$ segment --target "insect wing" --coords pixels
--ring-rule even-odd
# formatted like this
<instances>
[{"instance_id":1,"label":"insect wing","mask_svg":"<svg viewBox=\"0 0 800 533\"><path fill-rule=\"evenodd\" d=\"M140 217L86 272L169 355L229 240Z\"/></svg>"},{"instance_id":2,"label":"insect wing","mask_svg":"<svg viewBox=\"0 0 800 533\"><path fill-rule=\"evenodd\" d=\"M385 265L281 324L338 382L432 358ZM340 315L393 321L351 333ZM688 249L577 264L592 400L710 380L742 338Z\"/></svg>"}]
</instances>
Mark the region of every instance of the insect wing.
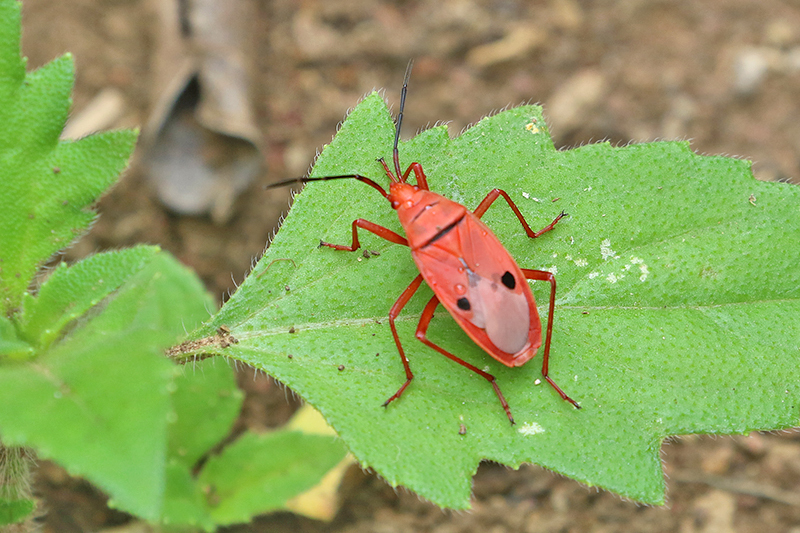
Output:
<instances>
[{"instance_id":1,"label":"insect wing","mask_svg":"<svg viewBox=\"0 0 800 533\"><path fill-rule=\"evenodd\" d=\"M493 357L507 366L519 366L534 356L541 343L541 326L532 293L519 267L494 234L475 215L468 214L451 230L427 245L411 252L421 273L442 304L472 339Z\"/></svg>"}]
</instances>

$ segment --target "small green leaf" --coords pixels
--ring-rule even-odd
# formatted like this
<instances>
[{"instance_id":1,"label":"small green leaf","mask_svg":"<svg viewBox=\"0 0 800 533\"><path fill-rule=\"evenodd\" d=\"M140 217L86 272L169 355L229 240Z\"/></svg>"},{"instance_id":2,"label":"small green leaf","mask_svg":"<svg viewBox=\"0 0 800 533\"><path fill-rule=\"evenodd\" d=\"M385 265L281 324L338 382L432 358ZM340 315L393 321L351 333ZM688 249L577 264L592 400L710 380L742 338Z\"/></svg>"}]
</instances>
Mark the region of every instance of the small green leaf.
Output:
<instances>
[{"instance_id":1,"label":"small green leaf","mask_svg":"<svg viewBox=\"0 0 800 533\"><path fill-rule=\"evenodd\" d=\"M775 319L800 315L800 189L791 185L754 181L748 161L695 155L684 142L652 143L616 148L605 142L567 151L555 151L539 107L522 106L483 120L453 140L441 126L400 145L400 161L422 163L432 190L474 209L492 188L507 190L534 230L546 226L562 209L571 214L548 233L531 241L508 206L500 199L483 217L522 267L555 272L558 282L549 375L584 408L576 410L541 379L541 354L522 368L506 368L476 346L443 310L432 321L428 335L433 342L496 376L518 424L511 427L487 381L414 340L421 310L432 294L426 286L407 304L396 324L415 378L401 398L384 409L381 405L406 379L388 324L388 310L418 273L406 248L361 231L362 248L380 253L370 257L318 247L319 240L349 245L352 219L362 218L403 233L389 204L371 188L350 180L309 184L297 198L282 228L253 272L213 320L193 336L205 336L224 323L240 343L215 352L249 363L276 377L321 411L363 466L373 468L392 485L403 485L444 507L467 508L472 477L482 459L517 467L527 461L646 503L663 503L665 489L658 450L665 436L694 433L730 434L797 426L800 407L800 321ZM356 173L387 183L376 156L390 160L394 126L384 102L374 93L357 106L315 164L314 176ZM533 283L540 314L546 317L549 285Z\"/></svg>"},{"instance_id":2,"label":"small green leaf","mask_svg":"<svg viewBox=\"0 0 800 533\"><path fill-rule=\"evenodd\" d=\"M17 330L11 320L0 315L0 362L24 360L32 356L34 352L34 348L30 344L19 338Z\"/></svg>"},{"instance_id":3,"label":"small green leaf","mask_svg":"<svg viewBox=\"0 0 800 533\"><path fill-rule=\"evenodd\" d=\"M74 65L71 57L67 54L31 73L25 74L25 61L19 54L19 3L4 1L0 7L0 181L3 185L3 193L0 197L0 301L5 315L15 310L41 264L59 250L69 245L86 229L95 217L91 204L111 185L126 166L137 137L136 131L120 131L93 135L77 141L59 141L70 107L70 94L74 81Z\"/></svg>"},{"instance_id":4,"label":"small green leaf","mask_svg":"<svg viewBox=\"0 0 800 533\"><path fill-rule=\"evenodd\" d=\"M170 256L154 247L146 247L147 257L113 293L79 317L67 334L41 353L30 363L0 366L0 432L6 445L34 446L40 456L58 461L72 473L85 476L110 493L117 505L147 518L158 518L163 500L168 420L171 409L169 390L175 369L163 356L163 350L183 334L185 327L197 323L207 315L208 298L199 280ZM93 268L70 267L88 274ZM57 283L70 279L67 271Z\"/></svg>"},{"instance_id":5,"label":"small green leaf","mask_svg":"<svg viewBox=\"0 0 800 533\"><path fill-rule=\"evenodd\" d=\"M332 437L306 434L294 431L280 430L260 435L246 433L219 455L209 459L200 474L199 481L204 487L213 518L220 525L246 522L256 515L284 508L287 500L311 488L332 468L345 457L345 449Z\"/></svg>"},{"instance_id":6,"label":"small green leaf","mask_svg":"<svg viewBox=\"0 0 800 533\"><path fill-rule=\"evenodd\" d=\"M19 315L18 327L23 337L40 349L46 348L61 335L65 327L119 288L133 273L139 270L152 257L154 250L148 247L137 247L124 250L102 253L91 256L72 266L60 263L39 289L35 297L29 293L24 294L22 309Z\"/></svg>"}]
</instances>

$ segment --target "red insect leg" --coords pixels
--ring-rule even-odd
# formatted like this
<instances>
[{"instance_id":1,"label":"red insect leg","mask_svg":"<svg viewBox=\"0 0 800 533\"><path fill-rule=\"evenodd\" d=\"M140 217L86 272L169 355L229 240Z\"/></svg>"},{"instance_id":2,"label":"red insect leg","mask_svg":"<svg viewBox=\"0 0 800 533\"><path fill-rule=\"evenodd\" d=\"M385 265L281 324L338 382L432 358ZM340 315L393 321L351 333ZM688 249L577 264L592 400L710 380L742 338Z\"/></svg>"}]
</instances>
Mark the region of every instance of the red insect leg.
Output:
<instances>
[{"instance_id":1,"label":"red insect leg","mask_svg":"<svg viewBox=\"0 0 800 533\"><path fill-rule=\"evenodd\" d=\"M512 425L515 424L510 408L499 387L494 376L474 366L442 348L426 338L427 329L434 315L434 311L439 303L438 298L434 295L423 310L416 332L416 338L425 344L451 360L478 374L490 382L506 413ZM395 396L398 396L402 392L402 388Z\"/></svg>"},{"instance_id":2,"label":"red insect leg","mask_svg":"<svg viewBox=\"0 0 800 533\"><path fill-rule=\"evenodd\" d=\"M421 189L425 190L429 190L426 176L420 163L416 162L412 162L409 166L405 172L402 177L402 181L406 182L409 174L413 170L416 178L417 186Z\"/></svg>"},{"instance_id":3,"label":"red insect leg","mask_svg":"<svg viewBox=\"0 0 800 533\"><path fill-rule=\"evenodd\" d=\"M549 355L553 323L555 299L556 283L554 275L550 272L530 269L521 269L526 279L548 281L551 285L549 309L543 358L542 374L545 379L558 393L563 399L571 403L577 408L582 408L579 404L565 393L548 375ZM563 211L548 225L536 232L531 229L518 208L506 192L500 189L492 189L473 213L480 218L498 197L502 196L506 201L517 217L530 238L535 238L553 229L557 222L566 215Z\"/></svg>"},{"instance_id":4,"label":"red insect leg","mask_svg":"<svg viewBox=\"0 0 800 533\"><path fill-rule=\"evenodd\" d=\"M563 399L569 402L579 409L582 407L579 404L565 393L548 375L549 355L553 323L555 299L556 283L554 275L550 272L530 269L521 269L526 279L535 280L548 281L551 285L548 316L546 332L545 347L543 356L542 373L544 378L558 393Z\"/></svg>"},{"instance_id":5,"label":"red insect leg","mask_svg":"<svg viewBox=\"0 0 800 533\"><path fill-rule=\"evenodd\" d=\"M397 332L395 320L401 311L419 288L423 281L423 277L420 273L403 292L389 311L389 321L391 329L406 375L406 381L397 392L383 403L384 407L400 396L412 381L414 377ZM392 242L408 246L407 240L398 234L386 228L362 219L358 219L352 222L352 234L353 238L351 246L330 244L321 241L320 245L344 251L356 251L360 246L357 230L359 227L369 231Z\"/></svg>"},{"instance_id":6,"label":"red insect leg","mask_svg":"<svg viewBox=\"0 0 800 533\"><path fill-rule=\"evenodd\" d=\"M528 224L519 209L506 192L500 189L492 189L473 212L480 219L496 199L501 196L504 198L519 220L529 237L535 238L551 230L560 219L567 215L562 211L550 224L537 232L533 231Z\"/></svg>"},{"instance_id":7,"label":"red insect leg","mask_svg":"<svg viewBox=\"0 0 800 533\"><path fill-rule=\"evenodd\" d=\"M391 329L406 375L406 381L397 392L383 403L384 407L399 397L412 381L414 377L397 332L395 320L403 308L413 296L423 282L423 278L420 273L403 292L389 311L389 321ZM344 251L356 251L360 246L357 230L359 227L397 244L408 246L407 240L398 234L386 228L362 219L357 219L352 222L352 242L350 246L332 244L320 241L320 245Z\"/></svg>"},{"instance_id":8,"label":"red insect leg","mask_svg":"<svg viewBox=\"0 0 800 533\"><path fill-rule=\"evenodd\" d=\"M364 219L355 219L352 224L352 242L350 246L344 245L338 245L320 241L320 246L324 246L343 251L356 251L360 246L357 228L361 228L371 232L391 242L402 245L409 246L406 238L382 226L375 224Z\"/></svg>"},{"instance_id":9,"label":"red insect leg","mask_svg":"<svg viewBox=\"0 0 800 533\"><path fill-rule=\"evenodd\" d=\"M399 337L395 324L395 320L403 308L413 296L420 286L424 278L420 273L403 292L390 310L389 315L389 320L391 329L406 375L406 382L401 386L399 390L382 404L385 408L390 403L399 397L412 381L414 376L410 369L409 363L401 343Z\"/></svg>"},{"instance_id":10,"label":"red insect leg","mask_svg":"<svg viewBox=\"0 0 800 533\"><path fill-rule=\"evenodd\" d=\"M417 162L413 162L402 175L402 177L398 176L400 182L406 183L409 175L413 170L416 178L417 185L420 189L429 190L427 179L421 164ZM390 180L395 181L395 178L388 166L383 158L377 159L382 165L386 173Z\"/></svg>"}]
</instances>

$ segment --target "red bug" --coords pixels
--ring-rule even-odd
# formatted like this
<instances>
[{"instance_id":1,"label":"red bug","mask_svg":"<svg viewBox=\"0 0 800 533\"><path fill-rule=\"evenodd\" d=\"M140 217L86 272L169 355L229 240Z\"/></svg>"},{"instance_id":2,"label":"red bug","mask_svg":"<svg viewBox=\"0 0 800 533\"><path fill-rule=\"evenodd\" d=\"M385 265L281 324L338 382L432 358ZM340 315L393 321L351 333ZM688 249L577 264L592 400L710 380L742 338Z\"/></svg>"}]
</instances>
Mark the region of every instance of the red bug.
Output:
<instances>
[{"instance_id":1,"label":"red bug","mask_svg":"<svg viewBox=\"0 0 800 533\"><path fill-rule=\"evenodd\" d=\"M580 408L548 375L549 354L553 322L556 282L553 274L545 271L520 268L498 239L480 219L496 199L504 198L530 238L535 238L553 229L557 222L566 215L563 211L547 226L536 232L531 229L518 208L505 191L493 188L474 211L429 190L423 167L417 162L412 162L403 174L400 169L398 144L411 67L410 63L405 75L393 146L394 174L383 159L378 159L391 183L388 192L372 179L356 174L290 180L270 185L274 187L290 183L342 179L354 179L370 185L385 197L396 211L407 237L361 218L352 222L352 244L343 246L320 241L320 246L352 252L360 248L358 228L371 232L393 243L408 246L420 273L402 293L389 312L390 327L405 370L406 381L383 405L387 405L401 396L414 377L396 329L395 319L425 280L435 293L423 310L416 332L416 338L448 358L478 374L490 382L510 421L515 424L510 408L493 376L440 347L425 337L436 307L441 303L471 339L496 360L510 367L521 366L535 356L542 343L541 324L533 294L526 280L548 281L551 286L542 375L563 399ZM412 171L416 179L416 185L406 182Z\"/></svg>"}]
</instances>

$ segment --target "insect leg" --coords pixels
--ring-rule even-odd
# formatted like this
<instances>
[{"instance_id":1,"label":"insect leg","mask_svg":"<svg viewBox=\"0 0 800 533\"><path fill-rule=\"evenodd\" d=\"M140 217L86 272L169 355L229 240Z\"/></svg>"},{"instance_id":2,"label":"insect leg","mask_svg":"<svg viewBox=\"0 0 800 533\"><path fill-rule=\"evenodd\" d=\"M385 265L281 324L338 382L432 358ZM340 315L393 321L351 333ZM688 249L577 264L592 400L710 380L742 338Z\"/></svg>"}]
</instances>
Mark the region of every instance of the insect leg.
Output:
<instances>
[{"instance_id":1,"label":"insect leg","mask_svg":"<svg viewBox=\"0 0 800 533\"><path fill-rule=\"evenodd\" d=\"M535 280L548 281L551 285L551 289L549 303L549 309L546 332L545 347L543 357L542 374L544 378L558 393L563 399L569 402L579 409L582 407L579 404L565 393L548 375L549 355L553 323L555 299L556 283L555 277L551 272L528 269L521 269L526 279Z\"/></svg>"},{"instance_id":2,"label":"insect leg","mask_svg":"<svg viewBox=\"0 0 800 533\"><path fill-rule=\"evenodd\" d=\"M478 374L490 382L496 394L512 425L515 424L510 408L499 387L494 376L478 368L447 351L435 344L426 337L427 329L434 315L434 311L439 303L438 298L434 295L423 310L416 332L416 338L428 346L434 349L451 360L461 365Z\"/></svg>"},{"instance_id":3,"label":"insect leg","mask_svg":"<svg viewBox=\"0 0 800 533\"><path fill-rule=\"evenodd\" d=\"M518 208L506 192L500 189L492 189L473 212L480 219L483 215L497 198L501 196L505 199L521 223L527 235L531 238L535 238L551 230L559 220L568 215L563 211L547 226L536 232L531 229Z\"/></svg>"},{"instance_id":4,"label":"insect leg","mask_svg":"<svg viewBox=\"0 0 800 533\"><path fill-rule=\"evenodd\" d=\"M420 189L429 190L427 179L421 164L417 162L413 162L409 166L399 179L399 181L404 183L407 181L408 177L413 170L416 178L417 185ZM383 158L379 158L378 160L382 165L388 177L393 181L397 181Z\"/></svg>"},{"instance_id":5,"label":"insect leg","mask_svg":"<svg viewBox=\"0 0 800 533\"><path fill-rule=\"evenodd\" d=\"M410 368L409 363L399 338L395 324L395 320L403 308L413 296L420 286L424 279L420 273L403 292L390 310L389 315L389 321L392 333L405 370L406 378L406 382L402 385L398 391L383 403L384 408L394 400L400 397L403 392L411 382L414 376Z\"/></svg>"},{"instance_id":6,"label":"insect leg","mask_svg":"<svg viewBox=\"0 0 800 533\"><path fill-rule=\"evenodd\" d=\"M409 246L406 238L386 228L363 219L355 219L352 224L352 243L350 246L344 245L338 245L320 241L320 246L324 246L345 251L356 251L360 246L357 228L361 228L371 232L391 242L402 245Z\"/></svg>"},{"instance_id":7,"label":"insect leg","mask_svg":"<svg viewBox=\"0 0 800 533\"><path fill-rule=\"evenodd\" d=\"M412 162L409 166L403 175L401 181L406 182L409 174L413 170L416 178L417 186L421 189L425 190L429 190L426 176L420 163L416 162Z\"/></svg>"}]
</instances>

